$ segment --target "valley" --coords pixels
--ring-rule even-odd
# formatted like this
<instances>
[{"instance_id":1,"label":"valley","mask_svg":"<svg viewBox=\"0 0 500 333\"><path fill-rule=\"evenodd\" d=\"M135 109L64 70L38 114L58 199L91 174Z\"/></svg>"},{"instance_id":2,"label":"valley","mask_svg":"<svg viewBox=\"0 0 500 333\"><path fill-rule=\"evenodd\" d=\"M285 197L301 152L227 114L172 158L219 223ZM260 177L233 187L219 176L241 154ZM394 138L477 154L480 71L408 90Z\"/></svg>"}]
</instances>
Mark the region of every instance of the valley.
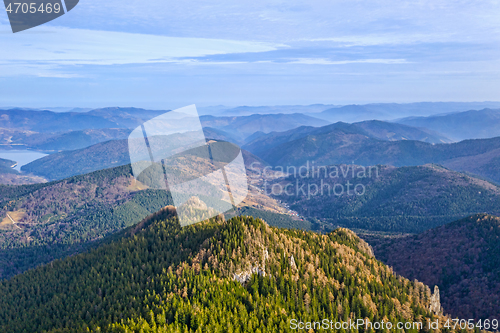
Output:
<instances>
[{"instance_id":1,"label":"valley","mask_svg":"<svg viewBox=\"0 0 500 333\"><path fill-rule=\"evenodd\" d=\"M478 1L244 1L111 1L49 0L24 3L4 0L5 11L0 21L0 333L500 333L500 19L500 0Z\"/></svg>"},{"instance_id":2,"label":"valley","mask_svg":"<svg viewBox=\"0 0 500 333\"><path fill-rule=\"evenodd\" d=\"M12 168L18 161L7 159L0 160L0 221L0 330L14 327L13 332L46 331L145 332L195 330L203 326L213 331L227 325L246 332L262 326L291 331L286 323L299 313L303 321L325 316L341 320L360 317L401 321L459 318L492 319L498 317L497 235L500 200L500 139L492 128L475 138L470 131L458 138L453 131L426 125L439 118L438 104L411 105L321 106L255 108L269 114L252 114L253 107L230 108L200 117L205 136L210 142L229 141L242 147L249 196L231 210L193 226L180 228L170 192L156 189L133 177L128 150L128 134L138 125L165 112L131 108L105 108L66 114L33 110L1 110L0 140L11 149L20 146L50 154L22 166L20 172ZM322 115L357 110L351 117L370 117L385 109L385 115L408 112L424 107L425 118L359 119L350 123ZM460 119L488 113L492 124L496 110L472 112L458 109L445 116ZM216 323L208 315L214 311L228 311L228 304L238 309L238 315L227 312ZM183 170L188 178L206 173L206 165L200 162L194 170ZM28 288L38 290L32 297L16 303ZM442 303L435 302L434 286L438 286ZM197 209L204 201L193 201L190 209ZM258 309L264 306L274 310L265 315ZM459 107L448 104L442 111ZM51 121L50 126L37 123Z\"/></svg>"}]
</instances>

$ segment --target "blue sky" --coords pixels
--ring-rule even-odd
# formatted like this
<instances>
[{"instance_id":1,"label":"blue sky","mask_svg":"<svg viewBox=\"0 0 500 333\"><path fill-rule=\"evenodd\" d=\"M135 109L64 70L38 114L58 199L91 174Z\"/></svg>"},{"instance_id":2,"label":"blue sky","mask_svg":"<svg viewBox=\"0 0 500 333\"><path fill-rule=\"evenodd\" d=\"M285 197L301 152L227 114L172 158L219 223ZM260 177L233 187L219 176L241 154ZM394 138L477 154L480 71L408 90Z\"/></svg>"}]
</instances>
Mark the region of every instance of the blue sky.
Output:
<instances>
[{"instance_id":1,"label":"blue sky","mask_svg":"<svg viewBox=\"0 0 500 333\"><path fill-rule=\"evenodd\" d=\"M378 1L281 1L241 0L197 1L81 0L78 6L66 15L48 24L15 34L11 33L6 13L0 13L0 106L14 105L27 107L56 106L96 107L103 106L133 106L162 109L178 107L195 103L202 106L215 105L342 104L380 102L445 101L486 101L499 100L500 74L500 1Z\"/></svg>"}]
</instances>

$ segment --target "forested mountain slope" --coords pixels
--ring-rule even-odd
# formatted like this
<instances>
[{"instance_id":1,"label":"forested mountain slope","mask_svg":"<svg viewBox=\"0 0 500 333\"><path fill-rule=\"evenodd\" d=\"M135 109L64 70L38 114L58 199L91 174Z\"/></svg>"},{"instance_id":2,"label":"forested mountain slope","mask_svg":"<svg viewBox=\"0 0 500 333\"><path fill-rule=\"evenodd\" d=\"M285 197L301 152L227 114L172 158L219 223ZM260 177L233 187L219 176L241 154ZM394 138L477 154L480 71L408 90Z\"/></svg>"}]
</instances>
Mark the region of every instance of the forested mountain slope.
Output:
<instances>
[{"instance_id":1,"label":"forested mountain slope","mask_svg":"<svg viewBox=\"0 0 500 333\"><path fill-rule=\"evenodd\" d=\"M98 143L107 141L127 138L131 131L130 129L110 128L112 129L91 129L72 131L63 130L62 132L50 133L39 133L26 130L10 129L0 128L0 144L4 147L15 149L30 149L39 150L47 152L56 151L81 149Z\"/></svg>"},{"instance_id":2,"label":"forested mountain slope","mask_svg":"<svg viewBox=\"0 0 500 333\"><path fill-rule=\"evenodd\" d=\"M398 166L415 166L433 163L452 168L456 171L463 172L470 172L486 179L500 183L500 137L485 139L465 140L457 143L435 144L413 140L405 140L389 141L373 137L368 133L362 131L353 124L342 124L338 123L317 129L303 128L281 133L274 133L268 142L265 136L258 138L252 143L243 146L273 166L299 166L314 163L318 165L348 164L352 163L366 166L380 164Z\"/></svg>"},{"instance_id":3,"label":"forested mountain slope","mask_svg":"<svg viewBox=\"0 0 500 333\"><path fill-rule=\"evenodd\" d=\"M8 186L0 185L0 279L6 278L42 263L80 252L93 243L112 233L134 224L150 214L171 203L169 192L148 189L133 180L130 166L123 166L50 183L21 186Z\"/></svg>"},{"instance_id":4,"label":"forested mountain slope","mask_svg":"<svg viewBox=\"0 0 500 333\"><path fill-rule=\"evenodd\" d=\"M500 218L489 215L481 214L473 216L430 230L418 235L398 238L385 238L376 241L375 250L377 257L393 267L397 273L401 274L411 279L417 279L429 285L438 285L441 291L441 299L444 307L450 314L461 318L490 319L499 319L500 312Z\"/></svg>"},{"instance_id":5,"label":"forested mountain slope","mask_svg":"<svg viewBox=\"0 0 500 333\"><path fill-rule=\"evenodd\" d=\"M6 173L13 174L17 174L18 172L12 168L16 163L16 162L11 160L5 159L0 158L0 173Z\"/></svg>"},{"instance_id":6,"label":"forested mountain slope","mask_svg":"<svg viewBox=\"0 0 500 333\"><path fill-rule=\"evenodd\" d=\"M57 180L101 170L129 164L130 160L128 150L128 140L113 140L96 144L82 149L59 152L49 155L25 165L20 169L24 172L31 173L53 180Z\"/></svg>"},{"instance_id":7,"label":"forested mountain slope","mask_svg":"<svg viewBox=\"0 0 500 333\"><path fill-rule=\"evenodd\" d=\"M113 140L96 144L82 149L58 152L49 155L25 165L21 169L23 172L32 173L46 178L50 180L58 180L67 178L100 170L126 165L130 163L128 140ZM248 152L243 150L244 162L258 160L264 164L267 164L259 159L259 158ZM221 138L221 132L217 133L212 129L205 129L206 138L212 139L211 135Z\"/></svg>"},{"instance_id":8,"label":"forested mountain slope","mask_svg":"<svg viewBox=\"0 0 500 333\"><path fill-rule=\"evenodd\" d=\"M238 217L225 221L218 218L181 229L177 221L168 209L128 231L128 235L89 252L58 261L0 283L0 331L17 332L260 332L294 332L290 325L290 320L315 321L327 318L333 321L346 321L350 318L367 318L372 321L425 321L433 317L429 310L430 289L424 285L394 275L391 270L373 257L370 248L349 230L339 229L327 235L298 231L271 228L261 221L246 217Z\"/></svg>"},{"instance_id":9,"label":"forested mountain slope","mask_svg":"<svg viewBox=\"0 0 500 333\"><path fill-rule=\"evenodd\" d=\"M0 279L7 278L43 263L72 254L78 253L100 242L105 237L126 227L137 223L143 218L167 205L172 204L170 193L164 190L155 190L134 179L130 165L127 165L72 177L63 180L25 186L0 186ZM237 211L231 211L232 216L241 214L264 217L272 224L283 227L309 228L310 225L284 214L286 210L275 200L258 191L255 186L250 186L248 195ZM246 163L258 162L265 167L262 161L244 152ZM248 170L250 182L256 171ZM253 210L246 206L259 208Z\"/></svg>"},{"instance_id":10,"label":"forested mountain slope","mask_svg":"<svg viewBox=\"0 0 500 333\"><path fill-rule=\"evenodd\" d=\"M376 166L368 168L351 164L325 167L315 167L314 172L293 172L287 177L278 179L268 184L265 191L289 205L292 209L303 216L318 218L326 229L338 226L350 228L380 231L413 233L420 232L478 213L500 214L500 188L491 183L434 165L395 168L388 166Z\"/></svg>"}]
</instances>

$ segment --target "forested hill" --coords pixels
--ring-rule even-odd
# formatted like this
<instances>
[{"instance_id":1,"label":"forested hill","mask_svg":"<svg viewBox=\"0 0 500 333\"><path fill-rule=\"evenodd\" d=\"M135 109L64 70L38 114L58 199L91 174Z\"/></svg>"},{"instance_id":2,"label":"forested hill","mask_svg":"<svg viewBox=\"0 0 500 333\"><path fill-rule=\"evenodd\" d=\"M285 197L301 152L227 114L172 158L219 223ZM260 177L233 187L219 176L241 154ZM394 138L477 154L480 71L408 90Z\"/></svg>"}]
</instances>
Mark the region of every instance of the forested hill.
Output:
<instances>
[{"instance_id":1,"label":"forested hill","mask_svg":"<svg viewBox=\"0 0 500 333\"><path fill-rule=\"evenodd\" d=\"M181 229L176 218L168 210L130 231L126 237L104 245L90 252L54 262L0 283L0 332L260 332L295 332L290 327L290 319L297 319L305 322L327 318L335 322L352 318L368 318L372 321L425 321L432 316L429 310L430 289L424 285L393 275L392 270L372 257L370 247L347 229L339 229L327 235L302 231L271 228L263 222L249 217L236 217L226 221L220 217Z\"/></svg>"},{"instance_id":2,"label":"forested hill","mask_svg":"<svg viewBox=\"0 0 500 333\"><path fill-rule=\"evenodd\" d=\"M132 178L130 165L127 165L49 183L21 186L8 186L0 185L0 279L7 278L43 263L82 251L97 241L112 233L137 223L150 214L172 203L169 193L165 191L148 189Z\"/></svg>"},{"instance_id":3,"label":"forested hill","mask_svg":"<svg viewBox=\"0 0 500 333\"><path fill-rule=\"evenodd\" d=\"M417 233L478 213L487 213L500 216L500 188L491 183L434 165L395 168L388 166L365 168L350 164L317 168L306 175L296 172L285 178L278 179L265 190L269 193L275 191L276 197L289 205L291 209L298 212L301 216L318 218L326 226L340 226L348 228L390 232Z\"/></svg>"},{"instance_id":4,"label":"forested hill","mask_svg":"<svg viewBox=\"0 0 500 333\"><path fill-rule=\"evenodd\" d=\"M491 215L479 214L428 231L418 235L398 238L383 238L376 242L375 250L377 257L393 267L395 271L411 279L415 278L431 285L438 285L441 291L441 297L444 308L452 315L460 318L493 319L500 317L500 218Z\"/></svg>"},{"instance_id":5,"label":"forested hill","mask_svg":"<svg viewBox=\"0 0 500 333\"><path fill-rule=\"evenodd\" d=\"M12 168L16 163L17 162L5 159L0 158L0 173L16 173L17 175L17 171Z\"/></svg>"},{"instance_id":6,"label":"forested hill","mask_svg":"<svg viewBox=\"0 0 500 333\"><path fill-rule=\"evenodd\" d=\"M67 151L51 154L42 158L25 165L20 169L24 172L29 173L44 177L50 180L58 180L67 178L100 170L107 169L130 164L128 144L128 140L112 140L105 142L99 143L82 149ZM250 164L254 161L258 160L265 165L266 163L247 151L243 150L242 152L245 159L245 163ZM206 130L207 138L213 138L209 135L215 133L211 130Z\"/></svg>"},{"instance_id":7,"label":"forested hill","mask_svg":"<svg viewBox=\"0 0 500 333\"><path fill-rule=\"evenodd\" d=\"M380 127L379 138L370 135L359 131L355 124L349 125L335 124L316 129L311 132L305 128L301 128L281 133L274 133L268 137L260 137L243 147L252 152L273 166L300 166L313 163L317 165L354 164L367 166L380 164L397 166L416 166L430 163L439 164L459 172L467 172L495 182L500 183L500 137L484 139L466 140L460 142L447 144L433 144L425 142L410 140L389 141L380 139L385 128Z\"/></svg>"}]
</instances>

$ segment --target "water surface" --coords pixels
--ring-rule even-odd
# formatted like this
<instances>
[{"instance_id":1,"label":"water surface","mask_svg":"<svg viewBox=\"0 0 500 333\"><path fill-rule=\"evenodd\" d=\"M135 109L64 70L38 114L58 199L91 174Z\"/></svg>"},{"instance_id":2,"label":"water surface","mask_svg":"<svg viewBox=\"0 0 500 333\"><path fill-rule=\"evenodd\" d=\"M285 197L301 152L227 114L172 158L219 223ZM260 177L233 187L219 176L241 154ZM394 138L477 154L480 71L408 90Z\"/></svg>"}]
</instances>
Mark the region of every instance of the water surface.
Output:
<instances>
[{"instance_id":1,"label":"water surface","mask_svg":"<svg viewBox=\"0 0 500 333\"><path fill-rule=\"evenodd\" d=\"M33 161L41 158L48 155L43 153L34 151L26 150L0 150L0 158L16 161L19 164L13 169L20 171L21 167L32 162Z\"/></svg>"}]
</instances>

